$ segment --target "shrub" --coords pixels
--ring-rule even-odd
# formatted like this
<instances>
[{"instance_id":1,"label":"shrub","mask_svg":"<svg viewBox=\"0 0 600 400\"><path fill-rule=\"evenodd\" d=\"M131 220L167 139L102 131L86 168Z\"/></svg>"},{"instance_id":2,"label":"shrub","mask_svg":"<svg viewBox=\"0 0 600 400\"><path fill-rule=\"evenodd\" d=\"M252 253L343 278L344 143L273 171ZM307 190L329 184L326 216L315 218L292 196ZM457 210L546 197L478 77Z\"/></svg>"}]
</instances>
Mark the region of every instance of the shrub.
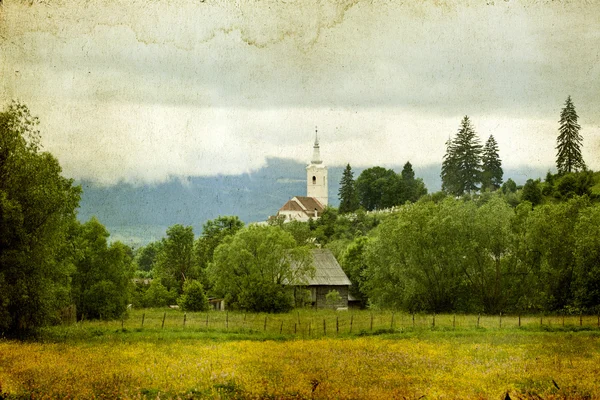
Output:
<instances>
[{"instance_id":1,"label":"shrub","mask_svg":"<svg viewBox=\"0 0 600 400\"><path fill-rule=\"evenodd\" d=\"M184 283L183 294L179 298L177 302L181 308L185 311L204 311L208 310L208 300L206 296L202 285L199 281L195 280L189 280Z\"/></svg>"}]
</instances>

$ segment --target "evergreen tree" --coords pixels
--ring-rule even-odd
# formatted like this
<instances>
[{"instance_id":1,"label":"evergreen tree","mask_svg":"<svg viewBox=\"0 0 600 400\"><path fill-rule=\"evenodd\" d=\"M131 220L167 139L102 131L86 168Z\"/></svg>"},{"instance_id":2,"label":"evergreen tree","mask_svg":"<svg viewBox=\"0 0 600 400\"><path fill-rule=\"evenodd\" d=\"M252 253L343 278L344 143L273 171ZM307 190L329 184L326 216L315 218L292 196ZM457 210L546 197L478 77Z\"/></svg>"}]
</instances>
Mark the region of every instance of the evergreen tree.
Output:
<instances>
[{"instance_id":1,"label":"evergreen tree","mask_svg":"<svg viewBox=\"0 0 600 400\"><path fill-rule=\"evenodd\" d=\"M457 182L458 170L458 166L456 162L456 148L452 140L450 138L446 143L446 153L443 160L441 173L442 185L442 191L449 193L458 193Z\"/></svg>"},{"instance_id":2,"label":"evergreen tree","mask_svg":"<svg viewBox=\"0 0 600 400\"><path fill-rule=\"evenodd\" d=\"M339 211L341 214L345 213L352 212L358 209L359 205L358 198L356 190L355 182L353 178L353 173L350 165L347 164L340 182L340 188L338 194L340 201Z\"/></svg>"},{"instance_id":3,"label":"evergreen tree","mask_svg":"<svg viewBox=\"0 0 600 400\"><path fill-rule=\"evenodd\" d=\"M466 115L461 122L461 126L455 138L451 141L447 142L447 150L442 167L442 186L443 190L459 196L468 193L479 190L477 184L481 182L481 157L482 147L468 117Z\"/></svg>"},{"instance_id":4,"label":"evergreen tree","mask_svg":"<svg viewBox=\"0 0 600 400\"><path fill-rule=\"evenodd\" d=\"M483 148L482 163L483 170L482 175L482 190L488 189L491 190L496 190L500 188L502 184L503 171L501 165L501 160L498 153L498 147L497 143L491 134Z\"/></svg>"},{"instance_id":5,"label":"evergreen tree","mask_svg":"<svg viewBox=\"0 0 600 400\"><path fill-rule=\"evenodd\" d=\"M586 169L586 167L581 153L582 137L579 133L580 125L577 123L578 117L570 96L569 95L561 112L559 134L557 141L557 168L559 174L568 173Z\"/></svg>"}]
</instances>

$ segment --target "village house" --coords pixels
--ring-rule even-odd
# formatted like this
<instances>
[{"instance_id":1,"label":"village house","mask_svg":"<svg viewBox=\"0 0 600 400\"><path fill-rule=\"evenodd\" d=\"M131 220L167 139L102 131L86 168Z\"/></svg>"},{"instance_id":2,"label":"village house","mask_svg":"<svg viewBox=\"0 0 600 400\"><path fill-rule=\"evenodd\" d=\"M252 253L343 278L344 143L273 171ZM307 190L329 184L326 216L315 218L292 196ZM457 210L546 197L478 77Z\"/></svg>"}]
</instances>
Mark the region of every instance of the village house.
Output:
<instances>
[{"instance_id":1,"label":"village house","mask_svg":"<svg viewBox=\"0 0 600 400\"><path fill-rule=\"evenodd\" d=\"M349 279L342 269L332 252L328 249L311 249L315 271L314 276L308 278L305 286L310 292L310 299L311 303L314 308L344 308L348 307L349 295L349 287L351 283ZM334 303L327 302L327 294L333 291L337 291L339 295L338 300Z\"/></svg>"}]
</instances>

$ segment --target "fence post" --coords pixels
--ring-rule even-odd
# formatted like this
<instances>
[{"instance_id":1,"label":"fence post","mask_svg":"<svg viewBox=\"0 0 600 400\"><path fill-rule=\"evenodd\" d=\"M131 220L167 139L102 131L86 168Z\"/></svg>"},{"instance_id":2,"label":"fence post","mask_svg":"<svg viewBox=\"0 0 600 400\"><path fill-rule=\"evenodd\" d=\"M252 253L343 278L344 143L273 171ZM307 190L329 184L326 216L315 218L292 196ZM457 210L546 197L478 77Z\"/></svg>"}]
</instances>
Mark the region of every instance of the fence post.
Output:
<instances>
[{"instance_id":1,"label":"fence post","mask_svg":"<svg viewBox=\"0 0 600 400\"><path fill-rule=\"evenodd\" d=\"M312 323L310 322L309 321L308 331L308 335L310 338L311 334L311 327Z\"/></svg>"},{"instance_id":2,"label":"fence post","mask_svg":"<svg viewBox=\"0 0 600 400\"><path fill-rule=\"evenodd\" d=\"M281 322L280 329L280 334L282 334L283 323L283 319Z\"/></svg>"},{"instance_id":3,"label":"fence post","mask_svg":"<svg viewBox=\"0 0 600 400\"><path fill-rule=\"evenodd\" d=\"M339 332L339 316L336 316L336 334L340 333Z\"/></svg>"},{"instance_id":4,"label":"fence post","mask_svg":"<svg viewBox=\"0 0 600 400\"><path fill-rule=\"evenodd\" d=\"M145 313L143 313L142 318L141 327L143 327L145 318Z\"/></svg>"},{"instance_id":5,"label":"fence post","mask_svg":"<svg viewBox=\"0 0 600 400\"><path fill-rule=\"evenodd\" d=\"M209 315L207 311L206 318L206 326L208 329L209 323Z\"/></svg>"},{"instance_id":6,"label":"fence post","mask_svg":"<svg viewBox=\"0 0 600 400\"><path fill-rule=\"evenodd\" d=\"M435 328L435 312L433 315L432 324L432 328Z\"/></svg>"},{"instance_id":7,"label":"fence post","mask_svg":"<svg viewBox=\"0 0 600 400\"><path fill-rule=\"evenodd\" d=\"M501 330L502 326L502 312L500 312L499 319L499 327Z\"/></svg>"},{"instance_id":8,"label":"fence post","mask_svg":"<svg viewBox=\"0 0 600 400\"><path fill-rule=\"evenodd\" d=\"M164 327L165 320L166 316L166 312L164 312L162 322L161 329L165 328Z\"/></svg>"},{"instance_id":9,"label":"fence post","mask_svg":"<svg viewBox=\"0 0 600 400\"><path fill-rule=\"evenodd\" d=\"M393 329L394 329L394 312L392 312L391 321L391 323L390 328Z\"/></svg>"},{"instance_id":10,"label":"fence post","mask_svg":"<svg viewBox=\"0 0 600 400\"><path fill-rule=\"evenodd\" d=\"M267 316L265 316L264 327L264 331L266 331L267 323Z\"/></svg>"},{"instance_id":11,"label":"fence post","mask_svg":"<svg viewBox=\"0 0 600 400\"><path fill-rule=\"evenodd\" d=\"M123 331L124 325L124 319L122 316L121 321L121 328Z\"/></svg>"},{"instance_id":12,"label":"fence post","mask_svg":"<svg viewBox=\"0 0 600 400\"><path fill-rule=\"evenodd\" d=\"M326 322L324 318L323 320L323 328L324 334L326 337Z\"/></svg>"},{"instance_id":13,"label":"fence post","mask_svg":"<svg viewBox=\"0 0 600 400\"><path fill-rule=\"evenodd\" d=\"M477 321L477 328L479 328L480 324L480 314L478 314Z\"/></svg>"},{"instance_id":14,"label":"fence post","mask_svg":"<svg viewBox=\"0 0 600 400\"><path fill-rule=\"evenodd\" d=\"M353 313L351 316L350 324L350 328L349 333L352 333L353 321ZM599 315L599 325L600 323L600 313Z\"/></svg>"},{"instance_id":15,"label":"fence post","mask_svg":"<svg viewBox=\"0 0 600 400\"><path fill-rule=\"evenodd\" d=\"M540 326L544 325L543 324L543 316L544 315L540 316Z\"/></svg>"},{"instance_id":16,"label":"fence post","mask_svg":"<svg viewBox=\"0 0 600 400\"><path fill-rule=\"evenodd\" d=\"M226 330L228 330L228 310L226 313Z\"/></svg>"},{"instance_id":17,"label":"fence post","mask_svg":"<svg viewBox=\"0 0 600 400\"><path fill-rule=\"evenodd\" d=\"M186 313L184 313L183 322L183 327L185 327L186 323L186 315L187 317Z\"/></svg>"},{"instance_id":18,"label":"fence post","mask_svg":"<svg viewBox=\"0 0 600 400\"><path fill-rule=\"evenodd\" d=\"M518 320L518 326L520 329L521 325L521 316L519 313Z\"/></svg>"},{"instance_id":19,"label":"fence post","mask_svg":"<svg viewBox=\"0 0 600 400\"><path fill-rule=\"evenodd\" d=\"M456 316L454 313L453 318L453 329L455 329Z\"/></svg>"},{"instance_id":20,"label":"fence post","mask_svg":"<svg viewBox=\"0 0 600 400\"><path fill-rule=\"evenodd\" d=\"M412 317L412 323L414 329L415 327L415 316L413 312Z\"/></svg>"},{"instance_id":21,"label":"fence post","mask_svg":"<svg viewBox=\"0 0 600 400\"><path fill-rule=\"evenodd\" d=\"M373 313L371 313L370 325L370 329L372 332L373 328Z\"/></svg>"},{"instance_id":22,"label":"fence post","mask_svg":"<svg viewBox=\"0 0 600 400\"><path fill-rule=\"evenodd\" d=\"M297 323L295 323L294 326L294 334L297 334Z\"/></svg>"},{"instance_id":23,"label":"fence post","mask_svg":"<svg viewBox=\"0 0 600 400\"><path fill-rule=\"evenodd\" d=\"M580 319L579 317L580 326L582 326L582 314L580 311Z\"/></svg>"}]
</instances>

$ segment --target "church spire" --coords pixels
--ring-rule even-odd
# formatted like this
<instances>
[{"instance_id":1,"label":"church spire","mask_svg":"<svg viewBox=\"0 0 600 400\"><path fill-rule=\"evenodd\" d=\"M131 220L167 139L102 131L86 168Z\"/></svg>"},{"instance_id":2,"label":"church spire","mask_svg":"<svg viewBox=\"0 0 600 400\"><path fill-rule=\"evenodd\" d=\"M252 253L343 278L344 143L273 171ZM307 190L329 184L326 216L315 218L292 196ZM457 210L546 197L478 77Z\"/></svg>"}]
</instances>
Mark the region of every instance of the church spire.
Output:
<instances>
[{"instance_id":1,"label":"church spire","mask_svg":"<svg viewBox=\"0 0 600 400\"><path fill-rule=\"evenodd\" d=\"M320 164L323 162L322 161L320 157L320 150L318 138L318 130L316 126L315 128L315 140L313 148L313 154L311 162L311 164Z\"/></svg>"}]
</instances>

